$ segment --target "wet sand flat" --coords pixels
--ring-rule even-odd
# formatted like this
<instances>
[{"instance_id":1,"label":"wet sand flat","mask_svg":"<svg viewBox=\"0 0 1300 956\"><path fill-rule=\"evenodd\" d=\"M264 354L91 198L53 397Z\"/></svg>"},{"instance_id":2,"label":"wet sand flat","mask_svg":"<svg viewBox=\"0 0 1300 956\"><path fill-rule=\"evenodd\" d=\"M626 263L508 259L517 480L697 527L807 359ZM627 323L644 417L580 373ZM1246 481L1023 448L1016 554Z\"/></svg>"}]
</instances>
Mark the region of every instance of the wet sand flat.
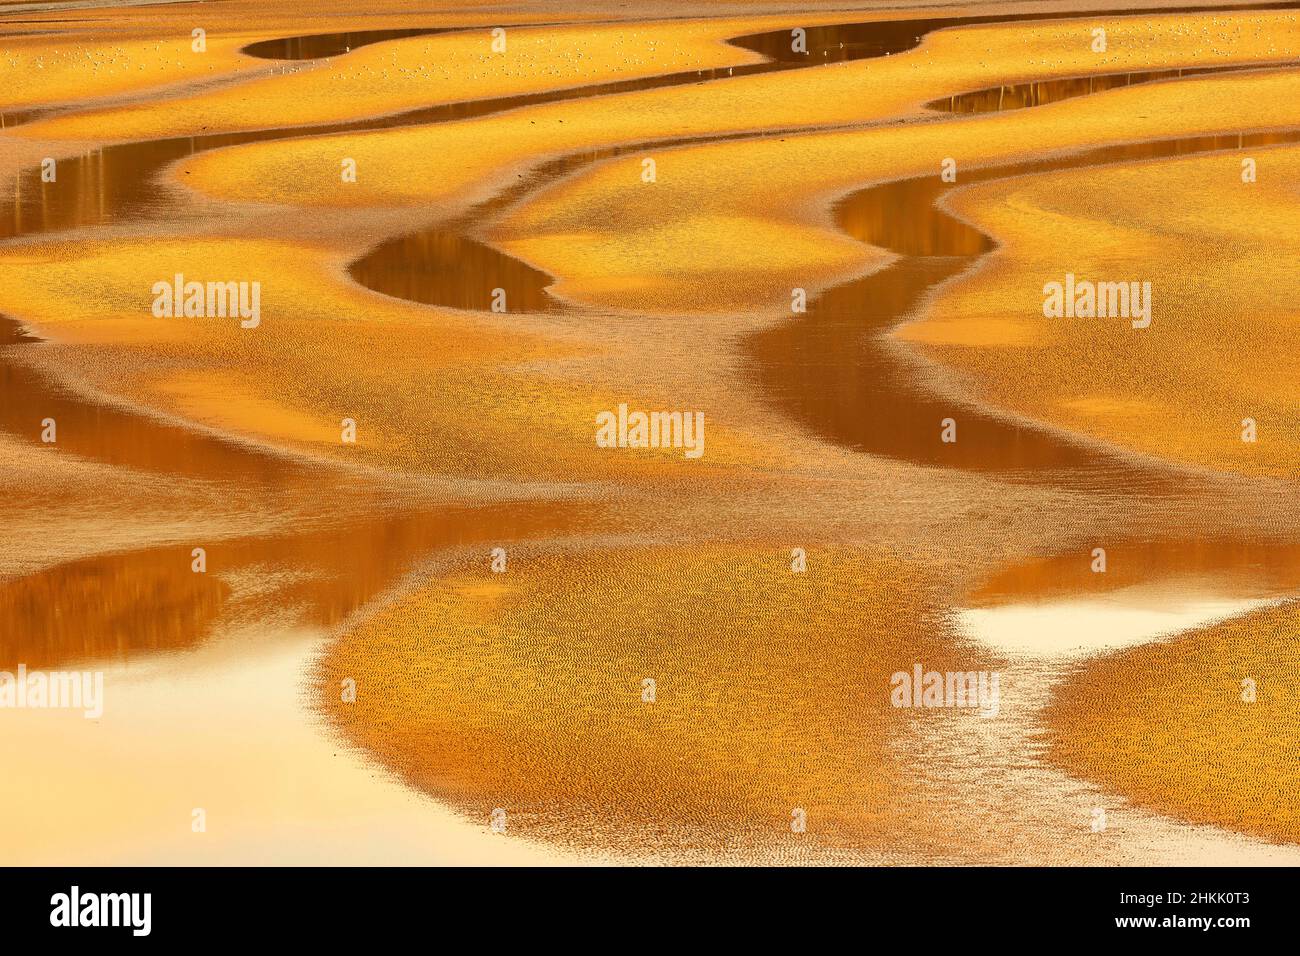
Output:
<instances>
[{"instance_id":1,"label":"wet sand flat","mask_svg":"<svg viewBox=\"0 0 1300 956\"><path fill-rule=\"evenodd\" d=\"M1218 824L1293 845L1300 834L1300 811L1296 804L1297 697L1292 676L1294 655L1289 649L1297 619L1294 604L1252 612L1186 637L1135 648L1081 667L1045 712L1050 758L1075 773L1124 793L1135 802L1192 821Z\"/></svg>"},{"instance_id":2,"label":"wet sand flat","mask_svg":"<svg viewBox=\"0 0 1300 956\"><path fill-rule=\"evenodd\" d=\"M398 5L376 16L327 0L289 14L241 0L209 12L205 55L190 49L191 10L99 7L73 27L0 32L0 68L14 77L0 137L0 470L10 491L0 503L0 669L89 670L104 675L104 714L0 709L0 735L15 758L0 803L22 836L0 853L8 862L977 863L1018 864L1296 863L1287 642L1297 581L1288 253L1295 194L1284 175L1300 143L1295 9L1123 10L1094 5L783 9L739 0L716 10ZM1067 274L1149 280L1157 291L1153 324L1044 316L1043 283ZM896 694L900 676L998 675L993 704ZM185 302L185 282L258 286L255 316ZM638 413L665 423L664 444L637 448L627 428ZM699 446L681 443L680 423L700 415ZM102 798L76 810L67 795L93 786ZM208 807L210 831L189 829L194 807ZM1099 806L1117 825L1094 832Z\"/></svg>"},{"instance_id":3,"label":"wet sand flat","mask_svg":"<svg viewBox=\"0 0 1300 956\"><path fill-rule=\"evenodd\" d=\"M1290 129L1296 123L1288 105L1294 78L1287 72L1266 71L1256 75L1190 77L1181 83L1145 85L1008 113L877 129L742 140L653 151L661 177L655 189L633 190L625 186L637 180L642 157L635 155L604 163L555 185L520 207L491 234L511 252L554 274L548 251L568 263L555 293L591 306L722 313L779 309L793 287L817 288L870 268L882 256L826 224L826 209L854 187L887 179L939 174L943 160L958 152L973 167L1033 156L1036 151L1072 152L1092 146L1243 129ZM751 229L770 239L759 247L767 258L758 283L730 272ZM602 284L627 263L638 263L644 271L635 289L603 293ZM618 208L620 228L573 229L570 224L599 209ZM785 201L794 189L813 187L822 202L816 210ZM698 237L693 244L682 234L689 229Z\"/></svg>"},{"instance_id":4,"label":"wet sand flat","mask_svg":"<svg viewBox=\"0 0 1300 956\"><path fill-rule=\"evenodd\" d=\"M822 552L817 576L774 575L788 563L782 549L712 547L614 552L520 561L507 584L483 571L464 570L410 595L343 638L322 663L324 683L335 687L354 673L382 683L387 693L331 706L349 738L419 786L478 816L507 806L515 829L566 844L671 857L670 846L707 859L707 845L690 851L702 829L776 858L849 850L888 856L894 804L907 772L887 743L891 723L907 719L869 691L918 653L937 668L949 660L941 625L925 611L924 584L905 567L855 554ZM779 836L796 807L818 821L813 848ZM753 617L738 617L733 601L747 594Z\"/></svg>"},{"instance_id":5,"label":"wet sand flat","mask_svg":"<svg viewBox=\"0 0 1300 956\"><path fill-rule=\"evenodd\" d=\"M1238 14L1230 17L1177 17L1117 21L1115 28L1142 51L1117 41L1114 54L1099 57L1080 42L1086 24L1062 21L1030 30L1005 25L942 27L942 22L920 21L914 29L929 30L919 47L903 56L829 62L826 66L712 78L709 84L690 83L600 97L578 109L572 103L532 106L522 103L504 115L389 132L316 137L275 144L259 144L196 158L181 168L187 185L224 199L318 205L377 203L386 205L445 201L449 194L480 185L462 176L504 172L522 161L621 143L631 144L686 137L866 124L927 116L922 105L949 90L963 91L1020 76L1038 79L1169 67L1216 68L1290 59L1295 53L1297 19L1291 14L1269 14L1264 22ZM375 172L359 179L353 191L333 188L335 157L344 153ZM840 53L834 25L826 27L826 51ZM779 44L784 32L761 34Z\"/></svg>"},{"instance_id":6,"label":"wet sand flat","mask_svg":"<svg viewBox=\"0 0 1300 956\"><path fill-rule=\"evenodd\" d=\"M978 381L998 381L998 405L1023 408L1030 404L1011 395L1020 381L1033 393L1034 416L1160 456L1251 473L1294 477L1297 459L1297 424L1291 410L1295 369L1297 319L1284 269L1295 231L1288 211L1295 191L1276 174L1296 161L1295 148L1232 149L1216 155L1001 182L954 198L953 211L989 229L1003 244L981 275L936 303L931 317L906 328L900 337L921 346L942 364L961 368ZM1045 282L1076 267L1081 277L1128 269L1160 291L1150 340L1121 342L1122 330L1102 318L1090 329L1077 324L1022 323L1011 286L1029 273ZM1047 221L1070 248L1070 265L1044 260L1035 237ZM1170 190L1198 197L1195 210L1154 202ZM1249 158L1262 172L1259 183L1242 183L1242 163ZM1253 420L1266 437L1254 443L1241 440L1245 419ZM1151 250L1140 263L1116 253L1121 247ZM979 352L1004 356L981 375ZM977 205L995 194L998 211L986 218ZM964 296L983 294L1000 303L991 310ZM1277 256L1242 256L1243 249L1271 248ZM1038 289L1031 289L1029 305L1038 305Z\"/></svg>"},{"instance_id":7,"label":"wet sand flat","mask_svg":"<svg viewBox=\"0 0 1300 956\"><path fill-rule=\"evenodd\" d=\"M424 37L401 38L311 60L239 86L154 105L135 106L49 119L22 130L25 137L61 139L135 139L197 133L215 128L229 131L275 125L290 109L298 122L322 123L380 115L432 105L530 93L665 73L733 66L758 61L757 55L722 42L744 28L743 22L686 22L630 27L615 25L510 29L503 54L493 50L491 29L465 29Z\"/></svg>"}]
</instances>

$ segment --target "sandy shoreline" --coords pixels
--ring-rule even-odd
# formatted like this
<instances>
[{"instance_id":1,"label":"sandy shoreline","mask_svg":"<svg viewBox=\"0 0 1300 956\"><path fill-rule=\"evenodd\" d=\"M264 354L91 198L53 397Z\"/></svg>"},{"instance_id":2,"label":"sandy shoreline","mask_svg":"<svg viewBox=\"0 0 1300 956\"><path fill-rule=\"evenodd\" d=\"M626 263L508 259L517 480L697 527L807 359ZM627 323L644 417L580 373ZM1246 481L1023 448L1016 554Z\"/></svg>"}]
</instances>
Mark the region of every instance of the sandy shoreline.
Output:
<instances>
[{"instance_id":1,"label":"sandy shoreline","mask_svg":"<svg viewBox=\"0 0 1300 956\"><path fill-rule=\"evenodd\" d=\"M1247 787L1189 798L1159 764L1166 725L1216 721L1241 703L1223 671L1218 695L1161 697L1160 673L1193 687L1221 632L1241 644L1294 593L1293 428L1282 422L1287 365L1265 377L1251 370L1290 360L1291 312L1259 291L1226 284L1214 310L1189 294L1158 375L1083 375L1099 346L1121 370L1132 346L1093 327L1058 336L1014 297L1074 263L1176 278L1195 250L1166 263L1151 236L1178 233L1189 250L1262 241L1294 197L1261 181L1242 213L1170 221L1158 184L1174 181L1226 198L1240 158L1226 142L1198 157L1109 159L1103 168L1008 175L941 201L955 232L931 246L880 231L932 220L934 195L892 194L878 229L864 205L833 216L837 199L960 159L962 173L1108 145L1300 128L1287 60L1300 40L1291 11L1113 18L1113 56L1088 59L1089 19L963 26L930 35L914 50L805 69L723 76L762 58L725 40L806 23L831 32L868 16L830 7L802 17L738 3L709 21L687 6L634 25L577 26L545 9L505 18L527 63L493 66L479 33L396 38L359 47L324 67L280 74L237 51L251 40L427 24L479 24L479 11L365 18L321 4L307 30L238 3L213 20L210 69L138 85L69 72L28 86L18 105L71 107L0 132L0 176L15 193L3 247L5 477L24 491L5 504L0 593L8 665L103 668L112 706L101 721L35 711L0 712L21 769L0 790L0 809L23 824L10 863L462 862L1294 863L1294 821ZM990 469L911 452L951 412L970 443L985 412L1106 454L1106 481L1062 484L992 444ZM559 90L575 48L584 49L582 84L701 69L707 81L504 107L497 113L253 142L258 128L358 122L423 106ZM993 84L1214 64L1271 70L1172 77L979 115L923 115L926 102ZM915 663L956 671L1003 669L1007 718L890 709L888 676ZM143 7L79 24L80 38L0 37L0 68L101 37L103 56L139 65L189 14ZM624 453L592 443L592 415L630 401L634 407L704 409L709 441L698 463L674 449ZM173 273L261 282L264 324L150 316L149 287ZM961 251L965 227L993 237L982 262L910 303L895 291L835 299L834 290L886 271L902 249L930 262ZM383 243L418 235L389 254L396 274L413 261L452 277L442 287L357 284L354 263ZM1241 313L1269 316L1263 353L1224 358L1204 340ZM1154 685L1137 703L1099 705L1085 682L1129 665ZM873 309L910 323L883 345L903 358L889 367L866 363L861 319ZM1291 698L1262 695L1249 716L1255 742L1293 732ZM809 290L810 322L841 315L837 337L800 336L788 302L795 285ZM1231 726L1196 752L1233 780ZM1243 455L1236 420L1253 410L1272 445ZM1127 409L1180 391L1187 400L1132 424ZM1081 634L1066 667L1036 635ZM848 395L864 379L922 412ZM862 401L895 437L861 444ZM1097 546L1111 550L1114 581L1082 574ZM1119 628L1136 649L1115 655L1088 635ZM1286 792L1295 767L1269 750L1270 777ZM500 284L513 307L497 313L477 299ZM1187 561L1188 541L1221 543L1213 559ZM1219 424L1197 414L1207 395L1232 412ZM759 361L803 363L788 375L756 375ZM99 788L99 804L73 813L69 796ZM230 135L195 156L185 135ZM337 179L340 157L358 159L356 184ZM40 183L44 154L58 156L59 180ZM1089 217L1102 196L1115 209L1105 228ZM1088 827L1099 804L1116 824L1103 834ZM207 833L189 829L194 807L211 811ZM1266 682L1279 677L1249 658L1237 665ZM1126 755L1098 744L1127 727ZM59 420L55 447L40 440L45 416ZM1042 240L1072 217L1067 247ZM191 548L205 548L206 578L191 570ZM447 77L420 75L439 49ZM918 5L888 18L937 16Z\"/></svg>"}]
</instances>

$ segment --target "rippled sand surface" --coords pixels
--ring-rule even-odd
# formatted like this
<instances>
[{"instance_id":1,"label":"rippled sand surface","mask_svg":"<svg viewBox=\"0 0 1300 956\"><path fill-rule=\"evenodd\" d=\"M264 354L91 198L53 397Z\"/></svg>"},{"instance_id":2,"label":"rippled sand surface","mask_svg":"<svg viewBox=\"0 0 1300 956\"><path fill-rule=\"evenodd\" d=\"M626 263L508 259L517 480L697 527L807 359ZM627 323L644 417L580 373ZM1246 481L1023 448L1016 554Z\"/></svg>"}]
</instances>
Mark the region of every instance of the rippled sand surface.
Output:
<instances>
[{"instance_id":1,"label":"rippled sand surface","mask_svg":"<svg viewBox=\"0 0 1300 956\"><path fill-rule=\"evenodd\" d=\"M103 710L0 706L7 863L1296 863L1296 714L1291 643L1300 578L1292 254L1300 130L1300 7L1283 4L1168 12L1095 3L790 9L746 0L717 5L392 5L374 14L330 0L293 9L242 0L214 7L89 5L0 23L0 392L0 670L101 674ZM1044 314L1045 283L1078 278L1151 283L1151 322ZM600 422L631 410L703 417L699 446L603 447ZM257 282L257 314L157 314L155 284ZM897 692L900 679L931 673L996 676L997 697L980 707Z\"/></svg>"},{"instance_id":2,"label":"rippled sand surface","mask_svg":"<svg viewBox=\"0 0 1300 956\"><path fill-rule=\"evenodd\" d=\"M369 620L329 651L322 668L327 685L340 685L353 673L385 691L333 706L347 737L392 765L414 784L480 816L507 807L512 829L569 843L660 856L707 858L721 847L752 846L755 852L804 859L848 846L885 847L889 830L924 824L896 813L910 774L906 754L888 741L908 727L907 715L874 691L919 653L929 664L951 670L958 658L915 570L868 554L826 550L813 575L792 575L781 547L716 546L585 551L520 561L504 578L481 569L449 571ZM819 822L806 847L781 836L797 807Z\"/></svg>"},{"instance_id":3,"label":"rippled sand surface","mask_svg":"<svg viewBox=\"0 0 1300 956\"><path fill-rule=\"evenodd\" d=\"M1296 608L1286 605L1260 610L1174 640L1143 646L1085 664L1046 712L1051 756L1086 778L1127 795L1133 802L1195 822L1220 824L1276 842L1294 844L1300 837L1300 805L1296 805L1300 706L1294 683L1293 635L1296 627Z\"/></svg>"}]
</instances>

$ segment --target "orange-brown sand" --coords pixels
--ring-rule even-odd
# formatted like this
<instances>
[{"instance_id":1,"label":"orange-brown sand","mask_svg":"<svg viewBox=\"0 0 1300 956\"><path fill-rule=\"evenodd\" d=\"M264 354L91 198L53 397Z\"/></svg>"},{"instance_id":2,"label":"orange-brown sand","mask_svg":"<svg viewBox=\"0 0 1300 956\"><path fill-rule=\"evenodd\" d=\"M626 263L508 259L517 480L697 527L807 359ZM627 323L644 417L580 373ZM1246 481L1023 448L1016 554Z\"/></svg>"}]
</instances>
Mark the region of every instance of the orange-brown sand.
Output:
<instances>
[{"instance_id":1,"label":"orange-brown sand","mask_svg":"<svg viewBox=\"0 0 1300 956\"><path fill-rule=\"evenodd\" d=\"M1296 17L1284 11L1109 17L1110 50L1089 49L1091 17L955 28L889 57L745 74L761 57L727 38L878 16L824 3L797 14L773 4L592 6L398 5L378 16L329 0L288 12L236 2L91 12L65 35L0 39L0 66L20 110L51 108L0 132L0 180L11 192L0 231L0 473L15 490L0 503L0 626L14 634L1 665L103 668L110 697L103 724L19 714L0 810L23 835L4 852L19 862L537 861L1156 863L1187 859L1294 863L1294 700L1284 680L1290 604L1244 614L1242 602L1295 596L1291 314L1284 295L1293 191L1282 176L1293 148L1259 148L1259 183L1242 185L1232 145L1213 155L1028 175L959 191L971 169L1172 137L1296 130ZM1106 598L1149 583L1144 600L1176 606L1169 584L1201 588L1239 617L1171 639L1093 656L1077 673L1047 655L1055 630L1014 646L996 628L971 634L969 613ZM1043 275L1073 268L1146 276L1165 289L1141 357L1120 338L1034 316ZM979 470L911 453L977 413L1069 446L1096 474L1011 473L986 454ZM1003 670L1004 718L890 707L890 675L919 665L943 671ZM600 448L595 417L618 407L703 413L706 450ZM259 281L261 318L154 316L152 286L180 272L197 281ZM342 31L461 26L469 32L374 42L322 63L259 61L236 52L248 42ZM1070 99L975 116L925 108L964 92L1074 77ZM898 206L835 205L873 185L937 174L948 156L959 164L945 224L925 188L884 193ZM829 402L838 421L920 429L893 447L856 446L817 419ZM917 262L942 251L976 259L980 265L930 289ZM1257 71L1167 77L1121 89L1091 76L1227 66ZM590 84L684 72L673 84L589 97ZM184 828L195 799L207 799L219 824L197 845ZM888 294L836 299L836 288L883 274ZM802 322L788 349L753 349L753 336ZM103 756L172 769L147 787ZM1118 811L1124 823L1100 839L1087 828L1092 806ZM208 26L207 59L182 58L198 14ZM482 51L499 22L517 59ZM67 795L96 787L93 810L69 815ZM1260 441L1243 448L1233 422L1257 417ZM390 117L421 105L447 109L406 126ZM1095 546L1112 550L1104 581L1086 563ZM59 179L42 184L36 164L57 157ZM1244 677L1257 680L1256 703L1239 700ZM305 125L359 124L319 136ZM212 742L199 760L189 734Z\"/></svg>"},{"instance_id":2,"label":"orange-brown sand","mask_svg":"<svg viewBox=\"0 0 1300 956\"><path fill-rule=\"evenodd\" d=\"M1198 823L1219 825L1275 841L1300 841L1300 750L1300 695L1296 690L1293 646L1297 620L1295 605L1287 603L1194 633L1088 662L1061 688L1042 716L1047 728L1047 755L1071 774L1096 783L1143 807Z\"/></svg>"},{"instance_id":3,"label":"orange-brown sand","mask_svg":"<svg viewBox=\"0 0 1300 956\"><path fill-rule=\"evenodd\" d=\"M750 844L775 857L815 859L833 850L872 859L891 853L899 792L907 787L908 759L888 743L916 714L889 706L889 676L920 661L932 669L977 668L973 657L955 656L922 579L901 563L849 551L817 552L809 573L792 573L789 552L778 545L720 546L520 556L504 575L491 573L485 561L427 582L341 638L322 662L320 702L353 743L378 756L413 784L487 820L496 808L505 809L511 829L565 843L674 857L700 856L699 833L711 833L708 846ZM792 811L806 811L807 833L792 831ZM341 700L347 680L355 682L355 702ZM961 721L979 718L950 713L935 718Z\"/></svg>"}]
</instances>

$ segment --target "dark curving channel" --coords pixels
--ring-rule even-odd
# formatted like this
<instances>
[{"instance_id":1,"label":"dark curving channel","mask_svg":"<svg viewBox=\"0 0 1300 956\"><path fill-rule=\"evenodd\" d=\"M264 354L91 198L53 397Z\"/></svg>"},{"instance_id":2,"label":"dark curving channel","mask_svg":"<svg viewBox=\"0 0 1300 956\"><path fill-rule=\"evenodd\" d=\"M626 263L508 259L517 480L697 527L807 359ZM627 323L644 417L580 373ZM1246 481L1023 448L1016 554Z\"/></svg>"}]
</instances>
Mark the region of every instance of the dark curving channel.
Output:
<instances>
[{"instance_id":1,"label":"dark curving channel","mask_svg":"<svg viewBox=\"0 0 1300 956\"><path fill-rule=\"evenodd\" d=\"M1300 142L1300 129L1266 133L1187 137L1094 148L1044 159L964 170L961 184L944 184L937 175L886 182L852 194L835 207L836 222L848 235L902 257L883 270L829 289L808 304L807 312L747 340L746 352L758 391L772 407L826 440L848 448L919 464L1002 474L1009 477L1102 489L1120 485L1126 490L1182 483L1182 479L1067 439L1050 430L1028 426L935 393L918 378L916 366L886 340L889 332L912 315L934 288L973 267L995 245L987 235L944 211L941 200L950 191L989 181L1078 168ZM940 442L940 420L952 416L959 422L959 441Z\"/></svg>"}]
</instances>

